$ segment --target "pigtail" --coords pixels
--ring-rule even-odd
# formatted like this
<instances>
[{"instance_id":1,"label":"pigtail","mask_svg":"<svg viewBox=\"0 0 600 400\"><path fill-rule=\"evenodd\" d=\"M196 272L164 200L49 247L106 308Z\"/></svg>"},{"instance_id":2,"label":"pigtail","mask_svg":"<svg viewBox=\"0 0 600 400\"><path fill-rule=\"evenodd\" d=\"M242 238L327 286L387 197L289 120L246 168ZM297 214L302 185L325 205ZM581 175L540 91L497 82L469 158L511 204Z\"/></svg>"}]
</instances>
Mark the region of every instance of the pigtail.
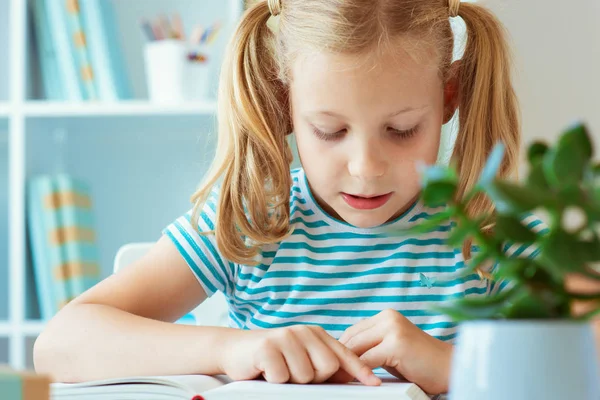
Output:
<instances>
[{"instance_id":1,"label":"pigtail","mask_svg":"<svg viewBox=\"0 0 600 400\"><path fill-rule=\"evenodd\" d=\"M213 187L222 178L216 218L215 232L218 249L225 258L236 263L251 265L261 244L280 242L289 232L289 194L291 186L290 166L293 156L285 138L292 130L287 89L278 76L278 67L273 55L274 35L266 24L271 16L267 1L260 1L245 13L228 47L221 72L219 89L218 122L219 134L216 157L201 187L192 197L194 208L193 221L197 221L199 212L204 205Z\"/></svg>"},{"instance_id":2,"label":"pigtail","mask_svg":"<svg viewBox=\"0 0 600 400\"><path fill-rule=\"evenodd\" d=\"M506 154L500 170L500 176L505 177L515 174L519 157L520 139L520 129L518 105L511 81L511 60L502 25L492 13L479 5L463 2L460 6L459 16L464 20L467 30L467 40L464 54L458 71L459 89L459 130L453 154L453 160L459 172L460 180L459 195L465 194L475 185L486 160L495 144L500 141L506 146ZM474 216L495 211L493 205L487 197L481 195L476 197L468 204L467 211L468 215ZM471 242L467 242L463 248L464 259L469 259L471 252ZM484 222L484 230L493 230L494 222L493 218Z\"/></svg>"}]
</instances>

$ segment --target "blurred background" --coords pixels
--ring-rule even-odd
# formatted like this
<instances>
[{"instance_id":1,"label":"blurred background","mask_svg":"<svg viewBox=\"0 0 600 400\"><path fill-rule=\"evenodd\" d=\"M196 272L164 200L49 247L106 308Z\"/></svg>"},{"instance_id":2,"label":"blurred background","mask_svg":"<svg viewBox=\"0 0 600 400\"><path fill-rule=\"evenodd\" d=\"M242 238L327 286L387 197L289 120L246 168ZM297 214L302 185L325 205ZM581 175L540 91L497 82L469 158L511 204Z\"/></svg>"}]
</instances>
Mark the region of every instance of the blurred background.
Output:
<instances>
[{"instance_id":1,"label":"blurred background","mask_svg":"<svg viewBox=\"0 0 600 400\"><path fill-rule=\"evenodd\" d=\"M119 248L126 243L157 241L163 228L190 208L189 198L206 171L215 149L216 85L223 49L246 5L238 0L0 0L0 362L19 367L31 366L31 347L46 322L65 302L112 272L113 260ZM574 0L568 3L533 0L489 0L481 2L490 7L506 26L514 54L515 84L522 108L524 145L536 139L552 140L574 120L584 120L600 141L600 24L600 2L596 0ZM444 146L450 149L454 135L450 126L444 129ZM459 42L464 32L460 19L452 22Z\"/></svg>"}]
</instances>

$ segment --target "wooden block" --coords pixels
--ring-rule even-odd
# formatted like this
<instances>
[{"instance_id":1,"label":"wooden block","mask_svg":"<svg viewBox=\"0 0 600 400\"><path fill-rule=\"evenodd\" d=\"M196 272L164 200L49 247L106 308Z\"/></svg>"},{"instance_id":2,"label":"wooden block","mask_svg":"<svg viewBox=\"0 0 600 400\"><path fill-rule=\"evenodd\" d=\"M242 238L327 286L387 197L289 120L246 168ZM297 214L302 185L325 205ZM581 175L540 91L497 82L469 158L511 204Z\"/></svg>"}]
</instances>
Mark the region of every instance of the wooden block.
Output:
<instances>
[{"instance_id":1,"label":"wooden block","mask_svg":"<svg viewBox=\"0 0 600 400\"><path fill-rule=\"evenodd\" d=\"M0 390L2 400L50 400L50 385L51 381L49 377L44 375L39 375L30 371L18 371L12 370L7 367L0 367Z\"/></svg>"}]
</instances>

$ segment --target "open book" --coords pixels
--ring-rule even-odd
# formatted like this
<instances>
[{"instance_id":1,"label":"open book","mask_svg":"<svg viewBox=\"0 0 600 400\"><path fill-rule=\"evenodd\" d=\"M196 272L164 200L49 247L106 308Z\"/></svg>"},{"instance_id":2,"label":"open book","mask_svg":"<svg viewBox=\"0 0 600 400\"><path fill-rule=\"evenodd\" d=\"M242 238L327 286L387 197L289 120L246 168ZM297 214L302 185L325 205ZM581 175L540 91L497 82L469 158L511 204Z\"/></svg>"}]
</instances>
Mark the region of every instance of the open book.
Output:
<instances>
[{"instance_id":1,"label":"open book","mask_svg":"<svg viewBox=\"0 0 600 400\"><path fill-rule=\"evenodd\" d=\"M72 384L53 383L51 389L51 400L75 400L79 399L110 400L114 399L125 400L133 399L156 400L231 400L242 399L246 400L257 399L315 400L319 399L360 400L374 399L383 400L427 400L431 399L417 385L390 379L383 379L382 385L377 387L368 387L359 383L299 385L291 384L273 384L263 381L246 381L234 382L223 376L186 375L186 376L140 377L121 378Z\"/></svg>"}]
</instances>

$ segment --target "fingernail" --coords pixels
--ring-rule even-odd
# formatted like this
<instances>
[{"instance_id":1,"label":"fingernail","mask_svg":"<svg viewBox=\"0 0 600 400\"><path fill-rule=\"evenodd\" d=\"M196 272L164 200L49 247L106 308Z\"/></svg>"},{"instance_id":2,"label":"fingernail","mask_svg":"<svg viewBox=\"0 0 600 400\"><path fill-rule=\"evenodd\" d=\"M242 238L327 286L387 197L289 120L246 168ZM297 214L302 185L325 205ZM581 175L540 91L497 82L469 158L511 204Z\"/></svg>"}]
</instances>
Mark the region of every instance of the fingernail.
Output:
<instances>
[{"instance_id":1,"label":"fingernail","mask_svg":"<svg viewBox=\"0 0 600 400\"><path fill-rule=\"evenodd\" d=\"M372 385L376 385L376 386L381 384L381 379L373 374L371 376L370 374L369 383Z\"/></svg>"}]
</instances>

